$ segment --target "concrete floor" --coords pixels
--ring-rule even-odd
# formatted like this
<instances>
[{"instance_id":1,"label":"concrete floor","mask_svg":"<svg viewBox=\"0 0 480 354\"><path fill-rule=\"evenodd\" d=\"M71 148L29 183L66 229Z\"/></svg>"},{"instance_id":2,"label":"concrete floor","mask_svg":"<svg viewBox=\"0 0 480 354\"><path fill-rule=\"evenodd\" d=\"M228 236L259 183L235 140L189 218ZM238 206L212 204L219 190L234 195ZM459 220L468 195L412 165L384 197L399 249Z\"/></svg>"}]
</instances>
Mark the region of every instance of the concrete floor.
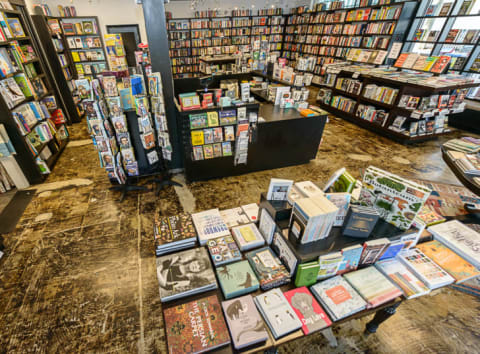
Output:
<instances>
[{"instance_id":1,"label":"concrete floor","mask_svg":"<svg viewBox=\"0 0 480 354\"><path fill-rule=\"evenodd\" d=\"M409 147L399 145L334 117L328 124L316 159L305 165L266 171L240 176L190 184L176 190L171 187L162 191L157 198L153 192L129 195L123 203L118 203L118 194L110 191L105 171L99 167L97 155L87 136L84 122L72 127L72 139L46 182L37 188L37 194L26 210L15 231L5 237L7 253L0 263L0 352L132 352L165 353L166 346L156 274L153 244L153 217L156 212L166 215L212 208L228 208L259 201L260 192L266 191L271 177L313 181L323 186L331 173L344 165L357 178L361 169L373 165L407 177L447 183L458 183L441 159L439 148L442 142L461 133L454 133L440 140ZM378 333L367 338L362 335L364 325L370 318L351 321L334 329L340 343L337 349L330 349L321 335L312 335L281 347L278 351L288 353L419 353L469 353L480 352L480 303L477 298L446 287L427 296L404 302L398 309L396 314L381 326Z\"/></svg>"}]
</instances>

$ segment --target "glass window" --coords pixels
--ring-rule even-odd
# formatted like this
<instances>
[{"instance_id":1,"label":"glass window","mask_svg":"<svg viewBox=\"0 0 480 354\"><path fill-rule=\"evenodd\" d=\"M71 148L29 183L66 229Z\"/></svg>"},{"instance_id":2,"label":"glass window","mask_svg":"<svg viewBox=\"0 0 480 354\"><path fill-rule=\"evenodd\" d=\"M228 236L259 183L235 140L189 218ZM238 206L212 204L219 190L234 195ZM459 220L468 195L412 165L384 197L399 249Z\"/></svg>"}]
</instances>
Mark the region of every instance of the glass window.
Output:
<instances>
[{"instance_id":1,"label":"glass window","mask_svg":"<svg viewBox=\"0 0 480 354\"><path fill-rule=\"evenodd\" d=\"M451 1L437 0L431 0L427 6L426 5L424 16L448 16L452 9L455 2Z\"/></svg>"},{"instance_id":2,"label":"glass window","mask_svg":"<svg viewBox=\"0 0 480 354\"><path fill-rule=\"evenodd\" d=\"M447 18L438 18L430 19L426 18L421 20L420 24L415 33L414 33L412 38L409 38L409 40L418 41L424 41L433 42L437 41L440 35L442 29Z\"/></svg>"}]
</instances>

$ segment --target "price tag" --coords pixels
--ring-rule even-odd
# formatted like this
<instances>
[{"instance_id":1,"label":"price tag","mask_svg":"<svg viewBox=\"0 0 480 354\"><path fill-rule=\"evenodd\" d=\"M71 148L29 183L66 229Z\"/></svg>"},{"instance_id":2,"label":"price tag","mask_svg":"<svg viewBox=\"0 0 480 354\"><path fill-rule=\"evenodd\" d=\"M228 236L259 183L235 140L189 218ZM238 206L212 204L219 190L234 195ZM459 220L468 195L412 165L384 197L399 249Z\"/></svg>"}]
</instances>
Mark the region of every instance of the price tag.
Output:
<instances>
[{"instance_id":1,"label":"price tag","mask_svg":"<svg viewBox=\"0 0 480 354\"><path fill-rule=\"evenodd\" d=\"M359 77L360 75L360 73L359 72L355 72L352 74L352 78L355 79Z\"/></svg>"}]
</instances>

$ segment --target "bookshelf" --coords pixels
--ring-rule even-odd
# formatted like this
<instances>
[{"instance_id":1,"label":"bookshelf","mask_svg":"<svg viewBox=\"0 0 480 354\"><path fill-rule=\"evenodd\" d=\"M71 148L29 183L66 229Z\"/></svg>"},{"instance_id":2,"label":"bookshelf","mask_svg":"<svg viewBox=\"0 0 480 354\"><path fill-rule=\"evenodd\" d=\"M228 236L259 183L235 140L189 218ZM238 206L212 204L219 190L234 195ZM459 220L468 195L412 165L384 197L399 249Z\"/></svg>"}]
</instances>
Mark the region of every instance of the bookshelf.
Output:
<instances>
[{"instance_id":1,"label":"bookshelf","mask_svg":"<svg viewBox=\"0 0 480 354\"><path fill-rule=\"evenodd\" d=\"M63 33L66 43L65 49L68 54L71 63L73 63L73 74L75 78L93 77L93 72L99 73L108 69L106 58L105 50L98 18L97 16L78 16L74 17L59 17Z\"/></svg>"},{"instance_id":2,"label":"bookshelf","mask_svg":"<svg viewBox=\"0 0 480 354\"><path fill-rule=\"evenodd\" d=\"M175 78L195 77L201 74L202 69L199 57L214 55L222 55L227 56L239 51L248 51L251 47L254 40L268 39L270 51L280 51L282 47L285 18L282 14L281 9L266 9L258 11L258 15L253 15L251 10L233 10L231 16L219 16L215 11L197 12L195 18L173 18L167 20L167 25L169 41L169 52L171 60L172 72Z\"/></svg>"},{"instance_id":3,"label":"bookshelf","mask_svg":"<svg viewBox=\"0 0 480 354\"><path fill-rule=\"evenodd\" d=\"M62 103L55 94L41 48L36 40L33 25L23 0L11 0L12 9L0 9L0 15L8 22L9 26L3 24L1 32L3 39L0 46L5 65L0 80L0 123L4 124L8 134L17 153L15 157L25 176L31 184L40 183L44 180L62 152L68 141L68 131L62 116ZM16 28L11 29L10 24Z\"/></svg>"},{"instance_id":4,"label":"bookshelf","mask_svg":"<svg viewBox=\"0 0 480 354\"><path fill-rule=\"evenodd\" d=\"M66 44L61 27L58 19L50 16L45 16L39 7L34 10L40 14L31 16L37 38L42 50L44 57L47 58L47 67L53 79L55 90L62 103L67 120L70 124L74 122L80 122L81 118L77 105L79 98L75 95L74 78L72 71L72 64L70 59L65 52Z\"/></svg>"},{"instance_id":5,"label":"bookshelf","mask_svg":"<svg viewBox=\"0 0 480 354\"><path fill-rule=\"evenodd\" d=\"M418 10L406 39L402 51L436 56L447 55L452 57L449 72L459 73L471 77L480 78L480 29L478 25L480 18L480 2L471 0L421 0ZM478 87L469 91L467 98L480 99Z\"/></svg>"}]
</instances>

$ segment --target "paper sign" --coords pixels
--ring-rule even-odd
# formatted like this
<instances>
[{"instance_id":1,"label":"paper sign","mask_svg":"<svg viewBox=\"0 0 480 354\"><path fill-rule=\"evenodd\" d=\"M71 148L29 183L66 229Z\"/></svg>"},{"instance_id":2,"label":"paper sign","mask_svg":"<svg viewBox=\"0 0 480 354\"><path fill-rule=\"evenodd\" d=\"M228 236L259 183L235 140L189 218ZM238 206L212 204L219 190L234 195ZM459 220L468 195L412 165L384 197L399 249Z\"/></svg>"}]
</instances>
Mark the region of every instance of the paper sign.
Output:
<instances>
[{"instance_id":1,"label":"paper sign","mask_svg":"<svg viewBox=\"0 0 480 354\"><path fill-rule=\"evenodd\" d=\"M392 45L392 46L387 58L390 59L396 59L399 55L402 48L403 43L401 42L394 42Z\"/></svg>"}]
</instances>

